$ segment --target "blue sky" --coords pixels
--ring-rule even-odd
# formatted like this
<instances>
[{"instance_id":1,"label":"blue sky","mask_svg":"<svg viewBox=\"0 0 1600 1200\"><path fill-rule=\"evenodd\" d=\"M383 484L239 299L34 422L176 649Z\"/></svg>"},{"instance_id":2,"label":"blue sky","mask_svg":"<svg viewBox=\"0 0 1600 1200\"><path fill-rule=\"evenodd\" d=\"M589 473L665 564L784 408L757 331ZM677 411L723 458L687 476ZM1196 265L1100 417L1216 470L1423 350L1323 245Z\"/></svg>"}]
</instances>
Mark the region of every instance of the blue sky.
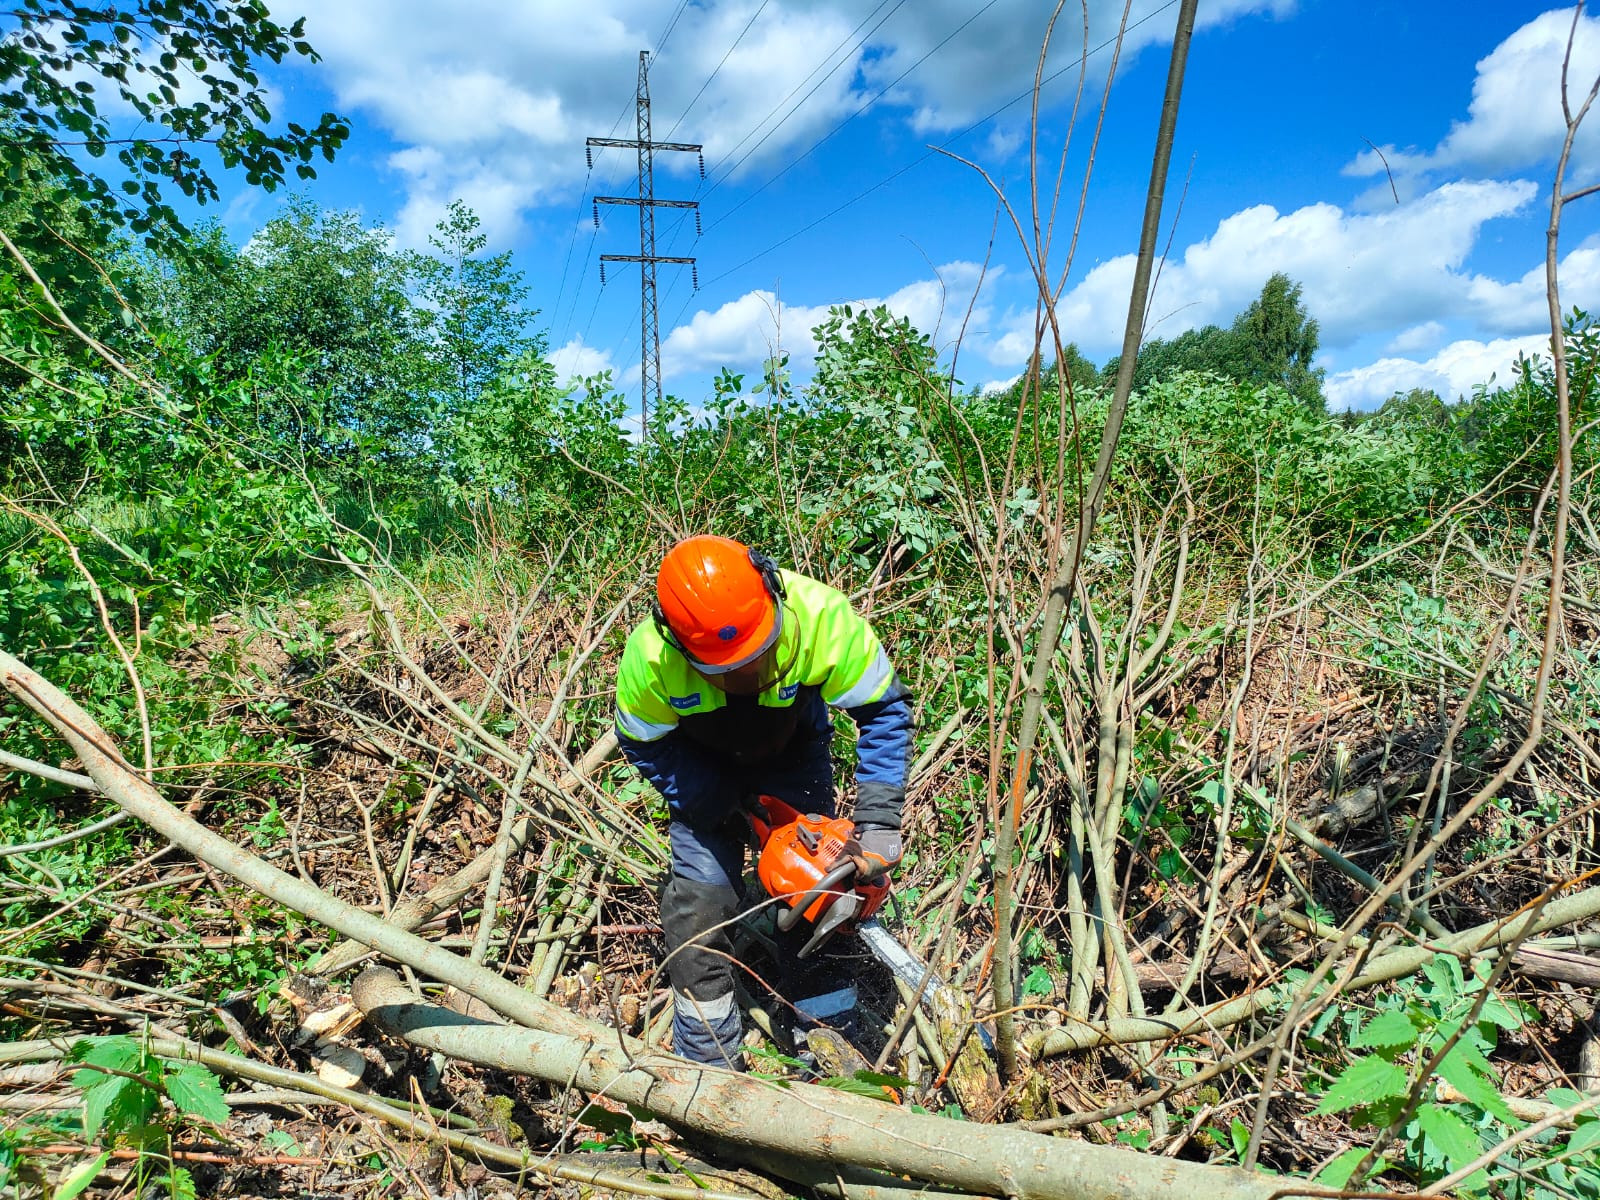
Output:
<instances>
[{"instance_id":1,"label":"blue sky","mask_svg":"<svg viewBox=\"0 0 1600 1200\"><path fill-rule=\"evenodd\" d=\"M325 207L353 208L418 247L451 199L464 199L525 275L558 366L567 374L611 367L623 389L638 393L638 269L613 265L602 290L596 256L639 250L634 209L602 209L602 229L592 228L589 197L635 191L632 152L603 150L586 170L586 136L632 137L639 50L650 49L653 136L706 144L706 181L689 155L658 155L657 196L701 200L703 237L669 211L659 214L657 252L698 258L700 291L682 267L660 268L660 328L666 389L698 402L721 366L753 374L780 348L803 379L812 352L809 331L832 304L884 301L932 335L965 384L990 385L1016 376L1032 348L1034 291L1016 235L978 171L930 148L940 146L983 167L1027 218L1029 91L1051 7L1033 0L567 0L325 0L304 10L322 63L285 65L268 76L285 116L336 109L352 121L352 140L306 193ZM1299 281L1321 331L1330 406L1372 408L1397 389L1430 385L1453 399L1547 337L1542 271L1550 180L1561 132L1558 79L1572 12L1517 0L1348 4L1332 0L1201 0L1163 218L1170 249L1150 306L1150 336L1231 319L1279 269ZM1071 130L1050 269L1065 283L1058 309L1066 335L1097 363L1117 352L1177 3L1134 0L1088 182L1084 174L1123 5L1088 0L1088 60L1077 122L1070 112L1084 46L1084 5L1065 5L1051 45L1038 141L1043 178L1051 184ZM1562 240L1564 307L1600 302L1600 195L1569 208ZM243 242L279 202L233 181L224 212L230 231ZM1579 100L1600 70L1600 20L1582 20L1570 75ZM1578 186L1600 175L1600 117L1580 140L1569 178ZM1082 228L1067 260L1081 195Z\"/></svg>"}]
</instances>

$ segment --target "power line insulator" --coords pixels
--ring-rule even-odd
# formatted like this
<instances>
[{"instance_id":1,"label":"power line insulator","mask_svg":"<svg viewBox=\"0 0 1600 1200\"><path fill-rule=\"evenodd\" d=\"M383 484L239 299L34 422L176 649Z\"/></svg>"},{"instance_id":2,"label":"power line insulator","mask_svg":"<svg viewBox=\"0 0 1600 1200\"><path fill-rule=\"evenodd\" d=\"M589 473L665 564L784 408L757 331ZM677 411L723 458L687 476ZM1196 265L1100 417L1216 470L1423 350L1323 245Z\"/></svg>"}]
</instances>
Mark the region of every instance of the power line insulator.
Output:
<instances>
[{"instance_id":1,"label":"power line insulator","mask_svg":"<svg viewBox=\"0 0 1600 1200\"><path fill-rule=\"evenodd\" d=\"M596 229L600 228L600 222L598 212L598 203L597 201L592 204L593 214L593 222Z\"/></svg>"},{"instance_id":2,"label":"power line insulator","mask_svg":"<svg viewBox=\"0 0 1600 1200\"><path fill-rule=\"evenodd\" d=\"M697 265L691 265L692 285L693 289L696 293L699 290Z\"/></svg>"},{"instance_id":3,"label":"power line insulator","mask_svg":"<svg viewBox=\"0 0 1600 1200\"><path fill-rule=\"evenodd\" d=\"M591 173L593 169L593 158L592 147L586 146L586 156L587 168Z\"/></svg>"},{"instance_id":4,"label":"power line insulator","mask_svg":"<svg viewBox=\"0 0 1600 1200\"><path fill-rule=\"evenodd\" d=\"M599 271L600 281L603 289L606 283L606 275L604 262L601 262L599 266Z\"/></svg>"},{"instance_id":5,"label":"power line insulator","mask_svg":"<svg viewBox=\"0 0 1600 1200\"><path fill-rule=\"evenodd\" d=\"M704 157L703 152L697 155L699 163L699 176L702 181L706 178L706 174Z\"/></svg>"},{"instance_id":6,"label":"power line insulator","mask_svg":"<svg viewBox=\"0 0 1600 1200\"><path fill-rule=\"evenodd\" d=\"M702 235L702 229L701 214L698 206L694 211L695 224L696 230L696 238L699 239Z\"/></svg>"}]
</instances>

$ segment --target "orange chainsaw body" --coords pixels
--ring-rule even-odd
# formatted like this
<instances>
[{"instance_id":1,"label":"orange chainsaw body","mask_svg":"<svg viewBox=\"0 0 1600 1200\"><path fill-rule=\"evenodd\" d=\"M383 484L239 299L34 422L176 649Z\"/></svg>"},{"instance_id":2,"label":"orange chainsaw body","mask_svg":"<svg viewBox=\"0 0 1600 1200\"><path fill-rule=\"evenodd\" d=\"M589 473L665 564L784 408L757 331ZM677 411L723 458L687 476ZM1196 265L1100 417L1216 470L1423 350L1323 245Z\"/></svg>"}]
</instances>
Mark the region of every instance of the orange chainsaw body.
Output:
<instances>
[{"instance_id":1,"label":"orange chainsaw body","mask_svg":"<svg viewBox=\"0 0 1600 1200\"><path fill-rule=\"evenodd\" d=\"M841 895L840 891L815 892L838 863L845 845L854 833L854 823L845 818L802 814L778 798L763 795L758 798L765 814L751 813L751 822L761 846L756 869L766 892L795 908L811 899L801 917L815 925ZM867 920L879 911L890 889L886 875L865 883L854 879L840 890L859 897L859 907L849 921Z\"/></svg>"}]
</instances>

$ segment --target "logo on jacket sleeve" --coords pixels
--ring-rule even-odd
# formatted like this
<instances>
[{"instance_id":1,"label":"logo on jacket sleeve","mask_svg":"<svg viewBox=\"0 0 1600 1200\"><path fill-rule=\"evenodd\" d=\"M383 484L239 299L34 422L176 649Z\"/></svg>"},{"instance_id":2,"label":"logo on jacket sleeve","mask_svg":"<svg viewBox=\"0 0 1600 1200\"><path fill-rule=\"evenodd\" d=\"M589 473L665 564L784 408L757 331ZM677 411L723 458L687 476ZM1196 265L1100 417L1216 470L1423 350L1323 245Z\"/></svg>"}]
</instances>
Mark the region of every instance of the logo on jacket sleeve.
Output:
<instances>
[{"instance_id":1,"label":"logo on jacket sleeve","mask_svg":"<svg viewBox=\"0 0 1600 1200\"><path fill-rule=\"evenodd\" d=\"M794 698L797 694L800 688L800 683L795 683L780 687L778 691L779 698L783 700L789 700Z\"/></svg>"},{"instance_id":2,"label":"logo on jacket sleeve","mask_svg":"<svg viewBox=\"0 0 1600 1200\"><path fill-rule=\"evenodd\" d=\"M687 710L692 709L700 705L703 696L699 691L685 696L668 696L668 702L673 708L679 710Z\"/></svg>"}]
</instances>

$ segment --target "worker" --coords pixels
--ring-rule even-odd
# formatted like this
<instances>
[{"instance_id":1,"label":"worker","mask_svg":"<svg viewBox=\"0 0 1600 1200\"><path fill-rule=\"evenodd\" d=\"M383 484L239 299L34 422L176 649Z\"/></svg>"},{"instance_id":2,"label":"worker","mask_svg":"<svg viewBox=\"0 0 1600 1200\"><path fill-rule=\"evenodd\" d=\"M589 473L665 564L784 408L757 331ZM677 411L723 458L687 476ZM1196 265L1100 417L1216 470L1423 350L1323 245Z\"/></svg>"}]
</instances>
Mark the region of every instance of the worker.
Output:
<instances>
[{"instance_id":1,"label":"worker","mask_svg":"<svg viewBox=\"0 0 1600 1200\"><path fill-rule=\"evenodd\" d=\"M676 1053L699 1062L737 1068L742 1060L742 1018L735 1000L731 924L742 908L742 880L749 835L744 812L754 795L775 795L803 813L836 815L830 745L834 730L830 708L846 710L858 728L854 841L845 848L864 879L889 871L901 858L901 826L911 732L911 700L868 622L833 587L783 568L735 539L699 534L676 543L659 564L653 613L629 636L618 674L615 723L623 754L665 798L670 818L671 874L661 896L661 916L674 1001L673 1042ZM813 1023L849 1030L856 1004L855 981L808 959L804 984L789 988L799 1030Z\"/></svg>"}]
</instances>

